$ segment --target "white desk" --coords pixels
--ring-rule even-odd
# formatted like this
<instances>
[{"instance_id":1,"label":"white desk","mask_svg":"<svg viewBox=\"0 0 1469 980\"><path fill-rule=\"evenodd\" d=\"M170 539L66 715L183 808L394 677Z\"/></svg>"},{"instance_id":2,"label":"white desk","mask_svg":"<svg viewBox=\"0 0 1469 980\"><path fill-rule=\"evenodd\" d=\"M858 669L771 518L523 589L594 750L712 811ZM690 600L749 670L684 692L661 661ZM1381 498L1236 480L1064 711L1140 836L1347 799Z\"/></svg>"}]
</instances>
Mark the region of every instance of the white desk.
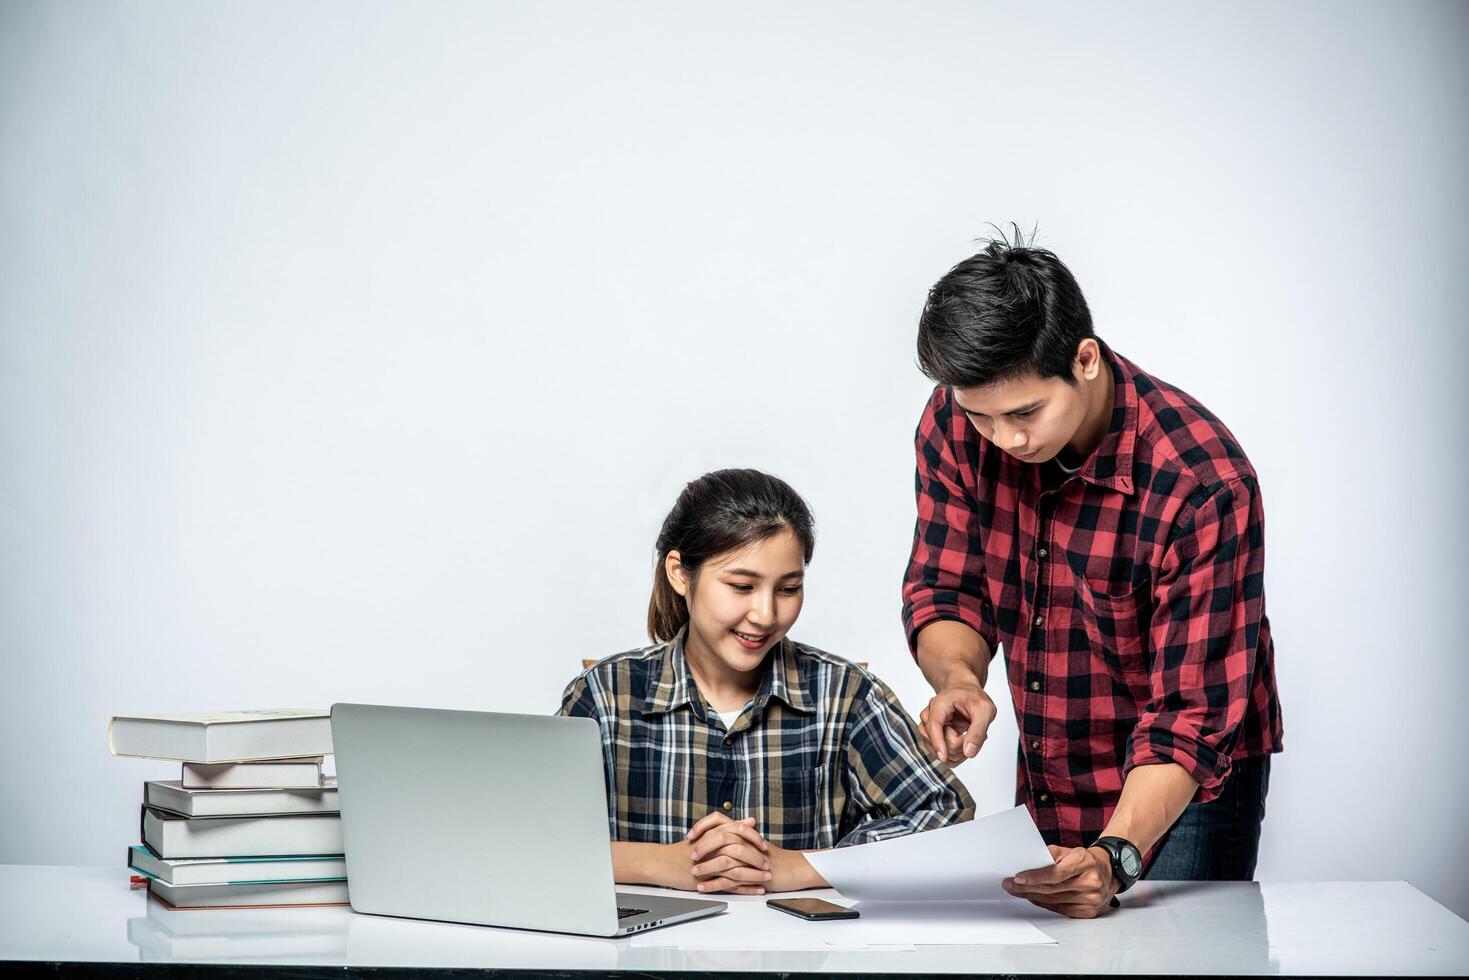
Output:
<instances>
[{"instance_id":1,"label":"white desk","mask_svg":"<svg viewBox=\"0 0 1469 980\"><path fill-rule=\"evenodd\" d=\"M165 964L161 974L188 972L177 966L194 963L244 964L230 976L272 972L291 965L290 976L351 976L358 967L454 968L473 973L564 971L667 973L689 971L751 975L764 973L967 974L1461 975L1469 972L1469 925L1404 882L1244 883L1142 883L1124 897L1125 907L1095 921L1070 921L1037 911L1036 923L1059 943L1045 946L919 947L916 951L834 950L829 952L707 951L632 947L630 941L581 938L354 914L346 908L171 912L130 886L123 868L0 865L0 973L37 963L62 964L64 974L136 976L139 962Z\"/></svg>"}]
</instances>

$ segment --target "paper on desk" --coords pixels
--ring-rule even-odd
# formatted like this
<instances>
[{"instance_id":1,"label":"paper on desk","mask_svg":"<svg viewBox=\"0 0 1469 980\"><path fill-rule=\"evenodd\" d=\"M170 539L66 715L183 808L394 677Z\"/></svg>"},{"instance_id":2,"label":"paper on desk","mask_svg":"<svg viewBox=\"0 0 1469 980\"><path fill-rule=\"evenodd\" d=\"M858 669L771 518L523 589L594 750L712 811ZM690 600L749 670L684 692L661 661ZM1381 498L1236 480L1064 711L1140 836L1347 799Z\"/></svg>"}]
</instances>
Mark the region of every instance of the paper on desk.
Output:
<instances>
[{"instance_id":1,"label":"paper on desk","mask_svg":"<svg viewBox=\"0 0 1469 980\"><path fill-rule=\"evenodd\" d=\"M856 900L861 919L811 922L765 907L764 901L730 897L727 913L632 936L631 945L724 950L809 950L876 947L910 949L917 945L1034 944L1054 942L1027 919L1035 907L1004 892L998 882L1019 871L1052 864L1050 853L1024 806L982 819L901 838L806 854L813 867L848 900Z\"/></svg>"},{"instance_id":2,"label":"paper on desk","mask_svg":"<svg viewBox=\"0 0 1469 980\"><path fill-rule=\"evenodd\" d=\"M1023 870L1053 865L1050 853L1025 807L1017 807L974 821L897 838L806 854L812 867L844 896L861 902L922 901L967 901L990 899L1019 904L1000 887L1001 880Z\"/></svg>"}]
</instances>

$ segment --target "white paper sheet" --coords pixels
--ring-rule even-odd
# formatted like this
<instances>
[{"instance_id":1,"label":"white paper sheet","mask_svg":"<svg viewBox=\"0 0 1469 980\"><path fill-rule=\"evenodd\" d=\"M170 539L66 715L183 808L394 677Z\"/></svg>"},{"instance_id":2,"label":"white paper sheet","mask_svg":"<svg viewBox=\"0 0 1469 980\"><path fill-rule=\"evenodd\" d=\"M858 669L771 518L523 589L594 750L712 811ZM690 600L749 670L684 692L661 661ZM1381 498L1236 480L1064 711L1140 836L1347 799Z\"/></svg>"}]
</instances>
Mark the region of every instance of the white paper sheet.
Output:
<instances>
[{"instance_id":1,"label":"white paper sheet","mask_svg":"<svg viewBox=\"0 0 1469 980\"><path fill-rule=\"evenodd\" d=\"M807 854L808 859L817 872L845 897L863 902L916 901L920 902L992 900L1025 904L1002 891L1000 881L1020 871L1052 865L1052 858L1026 808L1018 807L970 822L898 838Z\"/></svg>"},{"instance_id":2,"label":"white paper sheet","mask_svg":"<svg viewBox=\"0 0 1469 980\"><path fill-rule=\"evenodd\" d=\"M731 897L727 913L632 936L632 946L724 950L819 950L837 948L912 949L919 945L1000 945L1053 943L1028 917L1037 914L1033 906L1002 891L999 881L1020 871L1052 865L1050 853L1024 806L970 822L914 835L806 855L815 869L844 896L843 905L857 904L861 919L811 922L765 907L764 900Z\"/></svg>"}]
</instances>

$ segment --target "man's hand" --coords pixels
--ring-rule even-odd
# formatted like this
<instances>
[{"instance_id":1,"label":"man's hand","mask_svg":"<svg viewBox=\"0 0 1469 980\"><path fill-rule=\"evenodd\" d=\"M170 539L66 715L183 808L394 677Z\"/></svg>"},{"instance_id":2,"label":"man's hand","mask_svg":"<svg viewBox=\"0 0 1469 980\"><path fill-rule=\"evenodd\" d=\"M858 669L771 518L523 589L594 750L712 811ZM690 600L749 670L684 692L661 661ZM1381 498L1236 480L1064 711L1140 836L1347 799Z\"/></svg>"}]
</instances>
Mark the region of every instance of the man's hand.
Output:
<instances>
[{"instance_id":1,"label":"man's hand","mask_svg":"<svg viewBox=\"0 0 1469 980\"><path fill-rule=\"evenodd\" d=\"M1055 864L1050 867L1025 871L1003 881L1002 885L1011 894L1027 899L1039 907L1073 918L1094 918L1106 913L1117 890L1112 873L1110 857L1101 848L1070 848L1048 845Z\"/></svg>"},{"instance_id":2,"label":"man's hand","mask_svg":"<svg viewBox=\"0 0 1469 980\"><path fill-rule=\"evenodd\" d=\"M936 693L920 715L919 737L936 758L950 765L956 765L976 755L985 741L988 729L997 712L993 702L984 692L991 649L976 630L960 622L941 620L926 625L918 634L915 651L920 668Z\"/></svg>"},{"instance_id":3,"label":"man's hand","mask_svg":"<svg viewBox=\"0 0 1469 980\"><path fill-rule=\"evenodd\" d=\"M987 730L998 713L994 703L977 683L955 683L942 688L920 714L919 735L925 746L941 761L953 766L977 755L987 736Z\"/></svg>"},{"instance_id":4,"label":"man's hand","mask_svg":"<svg viewBox=\"0 0 1469 980\"><path fill-rule=\"evenodd\" d=\"M754 817L735 821L717 810L697 822L688 833L690 871L698 891L705 892L727 891L737 894L762 895L774 877L770 852L772 848L754 826Z\"/></svg>"}]
</instances>

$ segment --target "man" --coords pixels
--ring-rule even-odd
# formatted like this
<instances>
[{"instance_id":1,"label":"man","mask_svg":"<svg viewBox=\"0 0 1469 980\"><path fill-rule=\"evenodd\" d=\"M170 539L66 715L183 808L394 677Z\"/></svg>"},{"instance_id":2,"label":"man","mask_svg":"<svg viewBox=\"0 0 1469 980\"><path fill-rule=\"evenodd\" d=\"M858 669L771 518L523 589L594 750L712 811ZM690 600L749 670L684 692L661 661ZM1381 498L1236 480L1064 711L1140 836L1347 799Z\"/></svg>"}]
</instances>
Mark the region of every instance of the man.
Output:
<instances>
[{"instance_id":1,"label":"man","mask_svg":"<svg viewBox=\"0 0 1469 980\"><path fill-rule=\"evenodd\" d=\"M903 591L905 625L918 664L937 693L920 717L923 739L938 756L955 765L978 753L997 710L984 691L991 656L1002 643L1020 735L1017 793L1050 845L1055 866L1021 872L1004 883L1008 891L1073 918L1100 915L1137 879L1252 879L1272 753L1280 751L1282 730L1263 586L1263 512L1256 474L1229 430L1195 399L1144 372L1095 337L1087 304L1072 275L1054 253L998 241L954 268L931 289L921 317L917 347L920 366L937 384L920 420L916 437L918 521Z\"/></svg>"}]
</instances>

